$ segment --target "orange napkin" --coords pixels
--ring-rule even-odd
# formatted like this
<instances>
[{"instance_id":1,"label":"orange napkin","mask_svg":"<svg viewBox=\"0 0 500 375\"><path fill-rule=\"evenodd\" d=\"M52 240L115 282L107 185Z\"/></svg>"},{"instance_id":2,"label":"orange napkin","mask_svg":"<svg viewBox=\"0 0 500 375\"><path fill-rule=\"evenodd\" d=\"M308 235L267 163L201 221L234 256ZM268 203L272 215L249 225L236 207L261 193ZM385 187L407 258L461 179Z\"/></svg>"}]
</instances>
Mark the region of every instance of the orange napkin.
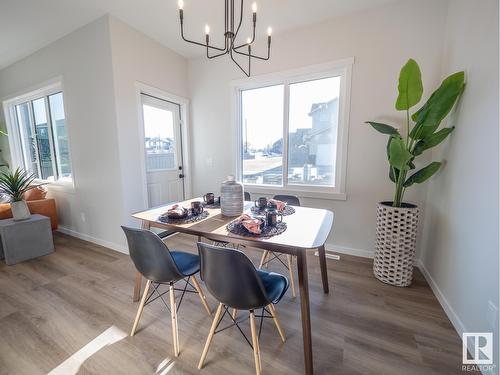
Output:
<instances>
[{"instance_id":1,"label":"orange napkin","mask_svg":"<svg viewBox=\"0 0 500 375\"><path fill-rule=\"evenodd\" d=\"M260 227L262 223L261 219L253 218L247 214L244 214L237 219L239 223L245 227L249 232L256 234L261 234L261 229Z\"/></svg>"},{"instance_id":2,"label":"orange napkin","mask_svg":"<svg viewBox=\"0 0 500 375\"><path fill-rule=\"evenodd\" d=\"M269 201L268 202L276 205L277 206L277 210L281 212L282 211L284 210L287 204L286 202L281 201L274 199L269 199Z\"/></svg>"}]
</instances>

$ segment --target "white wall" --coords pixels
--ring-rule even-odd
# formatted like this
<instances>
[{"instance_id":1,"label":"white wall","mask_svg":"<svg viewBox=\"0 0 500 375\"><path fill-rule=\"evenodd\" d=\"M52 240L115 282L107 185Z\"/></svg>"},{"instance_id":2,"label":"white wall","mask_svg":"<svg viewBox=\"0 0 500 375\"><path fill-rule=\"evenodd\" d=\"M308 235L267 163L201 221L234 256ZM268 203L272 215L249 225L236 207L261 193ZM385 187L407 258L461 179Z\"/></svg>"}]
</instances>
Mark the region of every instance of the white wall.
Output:
<instances>
[{"instance_id":1,"label":"white wall","mask_svg":"<svg viewBox=\"0 0 500 375\"><path fill-rule=\"evenodd\" d=\"M122 22L114 17L110 17L111 46L113 66L114 88L116 107L118 136L120 155L121 185L123 192L123 223L132 224L131 213L144 209L143 188L141 177L141 171L140 146L142 141L139 136L138 117L138 107L136 97L136 82L140 82L174 95L187 98L188 94L187 64L184 58Z\"/></svg>"},{"instance_id":2,"label":"white wall","mask_svg":"<svg viewBox=\"0 0 500 375\"><path fill-rule=\"evenodd\" d=\"M499 66L498 2L493 0L472 1L461 0L450 2L446 28L445 50L443 58L443 77L461 69L466 71L466 89L454 117L450 120L456 127L448 142L433 152L434 159L445 159L446 165L437 177L432 180L428 190L425 221L425 243L421 258L426 274L458 332L490 332L494 330L496 336L495 345L499 345L498 316L495 329L488 321L488 302L492 301L498 308L499 280L499 220L498 216L499 166L499 98L498 90ZM496 346L496 372L498 375L498 346Z\"/></svg>"},{"instance_id":3,"label":"white wall","mask_svg":"<svg viewBox=\"0 0 500 375\"><path fill-rule=\"evenodd\" d=\"M365 255L370 255L373 250L375 227L375 211L377 202L392 199L393 187L388 178L388 167L385 152L386 137L379 134L365 124L366 120L385 120L402 125L403 119L394 109L399 71L408 58L414 57L421 66L427 95L435 88L439 78L444 23L447 3L443 1L424 0L395 3L369 11L332 20L328 22L273 37L272 56L270 62L254 63L253 75L280 71L354 56L349 134L347 178L347 201L340 201L313 199L302 199L304 205L332 209L335 213L334 229L327 243L342 248L354 249ZM242 72L226 57L210 61L205 58L190 61L189 74L192 105L192 149L194 164L194 193L199 194L209 191L218 191L220 184L227 174L234 173L235 155L232 145L236 142L230 111L230 80L242 78ZM407 200L422 205L425 194L425 187L418 186L408 193ZM421 23L425 18L425 28Z\"/></svg>"},{"instance_id":4,"label":"white wall","mask_svg":"<svg viewBox=\"0 0 500 375\"><path fill-rule=\"evenodd\" d=\"M16 63L0 71L0 98L4 99L30 90L34 86L59 76L63 79L64 96L72 164L75 182L75 191L62 191L50 188L50 195L56 196L60 226L72 231L86 235L91 239L100 239L101 243L113 247L124 240L119 225L123 216L122 193L120 181L118 144L116 134L116 121L108 19L103 17L70 34ZM3 154L9 154L6 148Z\"/></svg>"}]
</instances>

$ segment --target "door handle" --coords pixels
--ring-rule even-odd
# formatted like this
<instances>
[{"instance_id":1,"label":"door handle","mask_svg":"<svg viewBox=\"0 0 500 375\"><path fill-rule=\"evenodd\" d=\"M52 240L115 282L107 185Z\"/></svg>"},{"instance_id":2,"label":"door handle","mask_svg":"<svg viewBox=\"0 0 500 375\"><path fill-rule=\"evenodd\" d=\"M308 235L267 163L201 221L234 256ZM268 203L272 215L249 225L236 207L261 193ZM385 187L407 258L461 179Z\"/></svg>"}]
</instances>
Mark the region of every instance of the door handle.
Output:
<instances>
[{"instance_id":1,"label":"door handle","mask_svg":"<svg viewBox=\"0 0 500 375\"><path fill-rule=\"evenodd\" d=\"M179 178L183 178L186 176L183 174L179 174L178 176Z\"/></svg>"}]
</instances>

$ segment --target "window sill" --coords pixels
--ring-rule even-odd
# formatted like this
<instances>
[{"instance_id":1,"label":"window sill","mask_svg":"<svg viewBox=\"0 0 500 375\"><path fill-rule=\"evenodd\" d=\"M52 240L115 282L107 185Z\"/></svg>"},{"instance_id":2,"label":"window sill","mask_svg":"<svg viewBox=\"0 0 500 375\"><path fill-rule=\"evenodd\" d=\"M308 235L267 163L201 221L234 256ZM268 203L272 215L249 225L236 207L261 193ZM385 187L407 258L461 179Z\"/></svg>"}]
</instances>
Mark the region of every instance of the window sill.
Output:
<instances>
[{"instance_id":1,"label":"window sill","mask_svg":"<svg viewBox=\"0 0 500 375\"><path fill-rule=\"evenodd\" d=\"M287 194L294 195L300 197L327 200L339 200L343 201L347 200L347 193L335 192L316 191L311 189L309 190L306 188L286 188L279 186L261 186L249 184L244 184L244 191L254 194L276 195L277 194Z\"/></svg>"},{"instance_id":2,"label":"window sill","mask_svg":"<svg viewBox=\"0 0 500 375\"><path fill-rule=\"evenodd\" d=\"M34 182L37 183L41 183L45 185L50 192L59 192L70 193L74 194L76 192L74 184L72 181L61 181L49 182L42 180L38 180Z\"/></svg>"}]
</instances>

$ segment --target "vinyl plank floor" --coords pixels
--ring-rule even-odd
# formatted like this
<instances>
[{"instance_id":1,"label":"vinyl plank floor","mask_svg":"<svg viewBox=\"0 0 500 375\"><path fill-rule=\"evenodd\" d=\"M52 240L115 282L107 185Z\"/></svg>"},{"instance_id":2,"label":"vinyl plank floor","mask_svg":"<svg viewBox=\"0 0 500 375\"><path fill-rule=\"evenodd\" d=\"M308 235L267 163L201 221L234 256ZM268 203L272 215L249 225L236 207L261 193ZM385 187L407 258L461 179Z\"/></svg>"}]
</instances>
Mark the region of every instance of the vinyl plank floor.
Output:
<instances>
[{"instance_id":1,"label":"vinyl plank floor","mask_svg":"<svg viewBox=\"0 0 500 375\"><path fill-rule=\"evenodd\" d=\"M212 319L202 307L196 295L186 294L179 311L180 357L173 357L169 313L159 299L146 307L135 337L128 336L138 304L131 301L135 270L129 256L63 234L55 233L56 250L53 254L9 267L0 261L0 375L45 374L56 368L60 373L97 374L254 374L252 350L235 327L215 335L203 371L198 371L197 365ZM339 261L328 260L330 295L323 294L318 260L312 253L308 258L315 372L319 374L358 375L377 374L460 374L461 356L461 341L420 272L416 270L414 284L408 288L397 288L386 285L373 278L371 260L343 255ZM266 374L303 374L303 354L299 298L293 299L289 291L276 308L287 336L286 344L281 342L272 321L264 321L260 343L263 369ZM195 238L185 235L177 235L166 240L169 247L196 253ZM254 249L244 249L256 264L262 253ZM269 269L287 274L278 262L272 262ZM217 303L206 291L210 306L215 310ZM241 328L249 335L249 321L244 321Z\"/></svg>"}]
</instances>

